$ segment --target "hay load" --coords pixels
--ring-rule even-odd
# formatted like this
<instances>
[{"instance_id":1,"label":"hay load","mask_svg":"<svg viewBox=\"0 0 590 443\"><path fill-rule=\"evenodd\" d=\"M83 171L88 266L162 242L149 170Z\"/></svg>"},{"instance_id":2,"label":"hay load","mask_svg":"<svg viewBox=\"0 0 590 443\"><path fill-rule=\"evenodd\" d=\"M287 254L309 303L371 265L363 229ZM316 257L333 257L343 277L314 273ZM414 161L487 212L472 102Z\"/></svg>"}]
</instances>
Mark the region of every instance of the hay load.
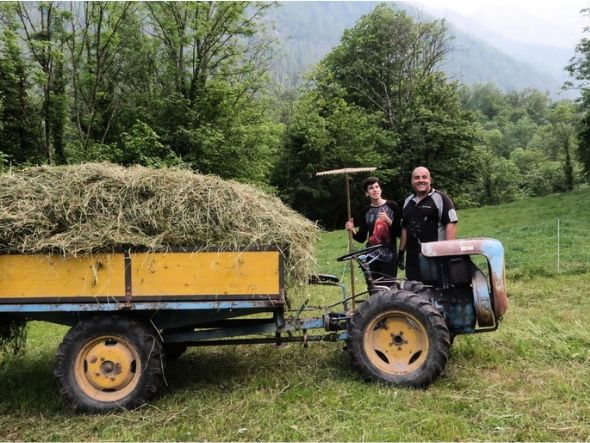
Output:
<instances>
[{"instance_id":1,"label":"hay load","mask_svg":"<svg viewBox=\"0 0 590 443\"><path fill-rule=\"evenodd\" d=\"M313 263L314 245L319 231L316 225L283 204L279 199L247 185L177 169L150 169L138 166L128 168L103 163L53 167L47 166L29 168L21 171L0 175L0 253L60 253L66 255L75 255L119 250L129 247L159 248L184 245L230 249L267 245L275 245L288 250L286 264L287 275L296 282L301 282L307 277Z\"/></svg>"}]
</instances>

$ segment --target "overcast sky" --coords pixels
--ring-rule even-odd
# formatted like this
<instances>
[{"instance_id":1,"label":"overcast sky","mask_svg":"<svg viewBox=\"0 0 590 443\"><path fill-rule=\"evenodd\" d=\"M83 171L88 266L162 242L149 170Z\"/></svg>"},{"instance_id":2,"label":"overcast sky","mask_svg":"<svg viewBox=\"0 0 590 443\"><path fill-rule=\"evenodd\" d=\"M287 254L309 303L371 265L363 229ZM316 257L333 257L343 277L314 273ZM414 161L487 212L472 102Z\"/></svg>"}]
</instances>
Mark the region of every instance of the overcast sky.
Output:
<instances>
[{"instance_id":1,"label":"overcast sky","mask_svg":"<svg viewBox=\"0 0 590 443\"><path fill-rule=\"evenodd\" d=\"M574 47L583 36L583 28L590 25L590 18L581 16L579 11L584 8L590 8L590 0L416 0L416 2L440 10L449 9L479 21L489 28L508 37L528 42L542 43L555 46L566 47Z\"/></svg>"}]
</instances>

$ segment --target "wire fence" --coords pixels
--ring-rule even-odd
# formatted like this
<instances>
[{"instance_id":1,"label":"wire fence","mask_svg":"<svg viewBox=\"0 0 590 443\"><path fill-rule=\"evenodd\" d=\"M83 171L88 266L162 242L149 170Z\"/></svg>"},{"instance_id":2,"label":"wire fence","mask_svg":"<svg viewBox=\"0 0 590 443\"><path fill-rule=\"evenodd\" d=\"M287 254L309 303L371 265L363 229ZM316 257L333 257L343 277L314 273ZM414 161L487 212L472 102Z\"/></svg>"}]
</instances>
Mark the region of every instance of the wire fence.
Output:
<instances>
[{"instance_id":1,"label":"wire fence","mask_svg":"<svg viewBox=\"0 0 590 443\"><path fill-rule=\"evenodd\" d=\"M507 271L512 275L527 274L542 274L551 275L557 273L581 273L590 271L590 223L582 223L570 220L557 218L553 220L538 224L505 229L484 233L484 236L501 240L505 249Z\"/></svg>"},{"instance_id":2,"label":"wire fence","mask_svg":"<svg viewBox=\"0 0 590 443\"><path fill-rule=\"evenodd\" d=\"M460 230L460 238L486 237L500 240L505 248L506 270L508 277L517 278L531 276L551 276L559 274L573 274L590 273L590 222L586 223L569 219L555 218L545 222L536 224L492 230L479 230L473 227L467 232ZM332 255L321 259L322 268L320 272L331 272L339 276L341 281L349 281L350 277L349 262L337 263L332 261ZM480 269L486 269L485 258L478 256L472 256L472 259ZM355 267L355 283L361 286L365 282L359 269Z\"/></svg>"}]
</instances>

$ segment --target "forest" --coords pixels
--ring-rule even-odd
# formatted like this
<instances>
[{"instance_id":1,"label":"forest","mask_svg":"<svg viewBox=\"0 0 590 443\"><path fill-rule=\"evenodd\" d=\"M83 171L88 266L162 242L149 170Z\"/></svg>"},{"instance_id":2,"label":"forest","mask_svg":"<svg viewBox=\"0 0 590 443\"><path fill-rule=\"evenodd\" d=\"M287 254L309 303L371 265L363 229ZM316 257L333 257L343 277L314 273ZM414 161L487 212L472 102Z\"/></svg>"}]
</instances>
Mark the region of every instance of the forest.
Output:
<instances>
[{"instance_id":1,"label":"forest","mask_svg":"<svg viewBox=\"0 0 590 443\"><path fill-rule=\"evenodd\" d=\"M402 199L409 191L409 172L419 164L431 168L435 186L451 194L459 209L499 203L587 187L590 176L590 42L586 37L578 43L575 56L565 68L573 80L563 87L581 89L579 100L555 100L543 91L533 89L505 92L492 84L464 85L448 79L441 68L454 49L444 20L416 20L392 4L380 4L344 32L337 46L307 72L300 86L287 87L272 70L280 53L266 14L280 4L258 2L0 2L0 170L4 172L32 165L106 161L123 165L185 168L253 185L274 194L301 213L328 229L343 226L346 210L342 176L316 177L318 171L348 167L375 166L387 198ZM356 177L353 181L356 205L362 204L362 197Z\"/></svg>"}]
</instances>

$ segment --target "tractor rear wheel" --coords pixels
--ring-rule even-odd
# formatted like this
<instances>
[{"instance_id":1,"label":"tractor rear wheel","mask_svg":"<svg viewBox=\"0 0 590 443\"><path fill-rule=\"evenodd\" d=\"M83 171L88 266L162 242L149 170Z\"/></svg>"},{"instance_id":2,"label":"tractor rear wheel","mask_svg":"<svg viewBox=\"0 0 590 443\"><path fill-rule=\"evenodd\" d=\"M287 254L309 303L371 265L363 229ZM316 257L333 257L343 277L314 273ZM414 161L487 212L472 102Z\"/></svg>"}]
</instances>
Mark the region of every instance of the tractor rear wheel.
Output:
<instances>
[{"instance_id":1,"label":"tractor rear wheel","mask_svg":"<svg viewBox=\"0 0 590 443\"><path fill-rule=\"evenodd\" d=\"M349 328L349 348L355 363L362 372L372 379L390 384L411 387L425 387L438 377L446 365L449 353L450 337L444 318L427 300L409 291L396 289L389 289L376 294L363 303L352 316Z\"/></svg>"},{"instance_id":2,"label":"tractor rear wheel","mask_svg":"<svg viewBox=\"0 0 590 443\"><path fill-rule=\"evenodd\" d=\"M54 374L59 380L61 393L67 397L74 409L81 412L100 413L119 408L126 409L134 409L146 403L158 390L162 382L162 344L154 332L141 322L119 316L103 316L81 321L68 332L58 349Z\"/></svg>"}]
</instances>

